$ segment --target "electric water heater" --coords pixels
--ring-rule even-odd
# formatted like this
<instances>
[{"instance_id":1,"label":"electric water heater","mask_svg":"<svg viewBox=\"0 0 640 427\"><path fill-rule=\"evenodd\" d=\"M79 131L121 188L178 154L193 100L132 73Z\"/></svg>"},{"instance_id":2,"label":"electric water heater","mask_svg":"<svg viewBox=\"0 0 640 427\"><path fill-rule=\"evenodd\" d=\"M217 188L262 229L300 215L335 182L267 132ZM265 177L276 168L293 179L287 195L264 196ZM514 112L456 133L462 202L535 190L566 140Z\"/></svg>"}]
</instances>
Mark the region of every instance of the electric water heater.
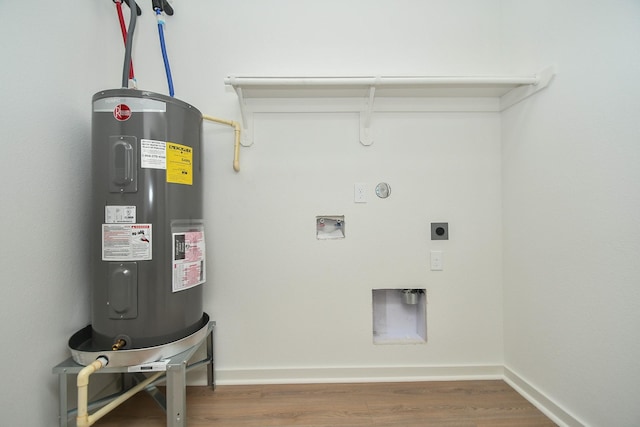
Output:
<instances>
[{"instance_id":1,"label":"electric water heater","mask_svg":"<svg viewBox=\"0 0 640 427\"><path fill-rule=\"evenodd\" d=\"M154 93L130 89L115 89L98 92L93 98L92 127L92 217L91 223L92 331L93 346L102 349L133 349L166 344L192 334L203 326L202 285L206 280L202 190L202 114L194 107L177 99Z\"/></svg>"}]
</instances>

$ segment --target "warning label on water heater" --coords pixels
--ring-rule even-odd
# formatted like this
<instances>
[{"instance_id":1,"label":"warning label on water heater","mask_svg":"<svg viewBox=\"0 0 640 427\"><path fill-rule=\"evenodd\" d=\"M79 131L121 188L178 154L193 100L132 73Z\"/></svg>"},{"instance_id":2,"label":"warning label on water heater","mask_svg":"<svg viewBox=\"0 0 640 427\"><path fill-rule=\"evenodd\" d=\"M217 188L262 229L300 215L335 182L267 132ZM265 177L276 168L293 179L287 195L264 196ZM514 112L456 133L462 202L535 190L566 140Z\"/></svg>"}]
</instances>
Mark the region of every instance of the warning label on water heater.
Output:
<instances>
[{"instance_id":1,"label":"warning label on water heater","mask_svg":"<svg viewBox=\"0 0 640 427\"><path fill-rule=\"evenodd\" d=\"M193 169L192 165L193 155L192 148L184 145L167 142L166 145L166 180L168 183L172 183L188 185L192 185L193 181Z\"/></svg>"},{"instance_id":2,"label":"warning label on water heater","mask_svg":"<svg viewBox=\"0 0 640 427\"><path fill-rule=\"evenodd\" d=\"M102 261L140 261L152 259L152 224L102 224Z\"/></svg>"},{"instance_id":3,"label":"warning label on water heater","mask_svg":"<svg viewBox=\"0 0 640 427\"><path fill-rule=\"evenodd\" d=\"M201 284L205 282L206 278L205 269L205 243L203 231L188 231L190 232L173 233L173 264L172 268L173 272L172 288L173 292L182 291Z\"/></svg>"}]
</instances>

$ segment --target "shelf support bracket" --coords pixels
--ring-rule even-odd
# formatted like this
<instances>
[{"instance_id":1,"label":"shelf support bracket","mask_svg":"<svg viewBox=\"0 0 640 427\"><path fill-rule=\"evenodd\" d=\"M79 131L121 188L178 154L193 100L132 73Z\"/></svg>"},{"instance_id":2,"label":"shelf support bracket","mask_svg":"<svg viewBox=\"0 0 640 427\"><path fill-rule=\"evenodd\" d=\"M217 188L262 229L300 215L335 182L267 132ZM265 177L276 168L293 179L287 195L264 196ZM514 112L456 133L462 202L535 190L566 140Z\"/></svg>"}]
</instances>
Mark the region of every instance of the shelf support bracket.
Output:
<instances>
[{"instance_id":1,"label":"shelf support bracket","mask_svg":"<svg viewBox=\"0 0 640 427\"><path fill-rule=\"evenodd\" d=\"M246 101L244 97L243 91L241 87L236 87L235 90L238 97L242 124L242 129L241 138L240 142L242 146L247 147L251 146L253 143L253 113L247 110L247 106Z\"/></svg>"},{"instance_id":2,"label":"shelf support bracket","mask_svg":"<svg viewBox=\"0 0 640 427\"><path fill-rule=\"evenodd\" d=\"M373 106L375 98L375 94L376 86L369 86L369 94L368 101L365 107L365 111L360 112L360 141L362 145L369 146L373 143L373 137L371 133L371 118L373 111Z\"/></svg>"}]
</instances>

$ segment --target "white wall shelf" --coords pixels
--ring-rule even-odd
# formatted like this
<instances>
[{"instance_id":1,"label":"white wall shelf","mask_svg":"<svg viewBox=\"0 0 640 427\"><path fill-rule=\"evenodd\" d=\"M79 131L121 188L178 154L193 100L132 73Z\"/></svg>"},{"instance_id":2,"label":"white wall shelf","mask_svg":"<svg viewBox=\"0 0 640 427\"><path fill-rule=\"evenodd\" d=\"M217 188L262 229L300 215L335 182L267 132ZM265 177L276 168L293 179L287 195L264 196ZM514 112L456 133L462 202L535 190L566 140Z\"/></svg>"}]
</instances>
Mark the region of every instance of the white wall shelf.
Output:
<instances>
[{"instance_id":1,"label":"white wall shelf","mask_svg":"<svg viewBox=\"0 0 640 427\"><path fill-rule=\"evenodd\" d=\"M502 111L547 87L555 73L553 67L549 67L536 74L520 76L460 76L350 77L254 77L230 76L225 79L225 84L233 88L238 96L243 125L242 145L249 146L253 144L253 113L260 112L357 112L360 116L360 142L364 145L370 145L373 141L370 128L373 113L387 111Z\"/></svg>"}]
</instances>

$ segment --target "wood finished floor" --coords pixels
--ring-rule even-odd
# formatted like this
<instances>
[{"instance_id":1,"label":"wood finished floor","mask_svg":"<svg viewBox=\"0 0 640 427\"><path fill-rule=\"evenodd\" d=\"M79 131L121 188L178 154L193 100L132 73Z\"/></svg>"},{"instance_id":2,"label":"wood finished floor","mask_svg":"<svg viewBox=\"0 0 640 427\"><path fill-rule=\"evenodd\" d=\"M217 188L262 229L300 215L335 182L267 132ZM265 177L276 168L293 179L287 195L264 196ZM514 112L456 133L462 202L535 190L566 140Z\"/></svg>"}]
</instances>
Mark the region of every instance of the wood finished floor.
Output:
<instances>
[{"instance_id":1,"label":"wood finished floor","mask_svg":"<svg viewBox=\"0 0 640 427\"><path fill-rule=\"evenodd\" d=\"M437 382L274 385L220 386L214 391L207 387L187 387L187 427L217 426L232 427L256 427L279 426L314 427L398 426L407 427L429 426L458 427L522 427L555 426L548 418L528 402L503 381L449 381ZM93 425L100 427L155 427L166 426L166 415L146 393L142 392L127 401L119 408Z\"/></svg>"}]
</instances>

